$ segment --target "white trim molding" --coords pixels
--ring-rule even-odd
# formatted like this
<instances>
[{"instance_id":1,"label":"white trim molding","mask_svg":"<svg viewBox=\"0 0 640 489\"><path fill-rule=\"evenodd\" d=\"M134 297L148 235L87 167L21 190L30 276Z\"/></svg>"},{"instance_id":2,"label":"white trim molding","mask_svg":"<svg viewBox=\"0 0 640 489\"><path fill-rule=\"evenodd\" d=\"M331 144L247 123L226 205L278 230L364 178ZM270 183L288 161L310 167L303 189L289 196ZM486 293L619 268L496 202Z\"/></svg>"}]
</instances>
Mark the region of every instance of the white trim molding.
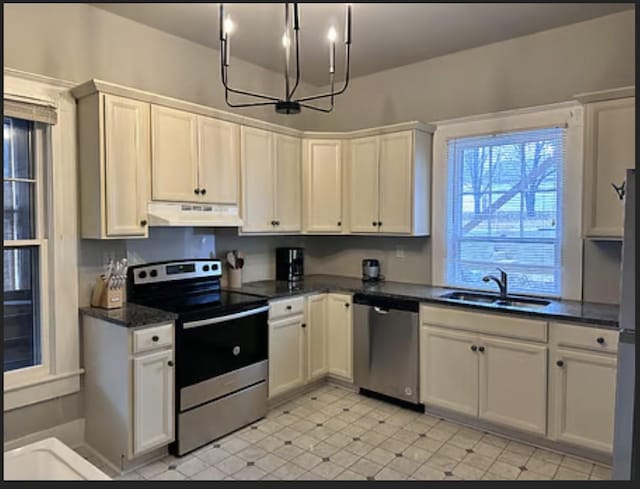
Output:
<instances>
[{"instance_id":1,"label":"white trim molding","mask_svg":"<svg viewBox=\"0 0 640 489\"><path fill-rule=\"evenodd\" d=\"M76 103L70 92L71 83L42 76L4 68L4 96L35 100L57 109L57 124L49 126L50 136L47 166L44 198L41 208L47 224L47 246L42 248L48 257L48 270L40 277L46 293L46 304L42 312L47 318L42 325L47 329L42 333L47 339L42 365L21 369L4 373L4 411L73 393L80 391L80 370L78 292L77 163L76 156Z\"/></svg>"},{"instance_id":2,"label":"white trim molding","mask_svg":"<svg viewBox=\"0 0 640 489\"><path fill-rule=\"evenodd\" d=\"M447 286L445 279L445 263L447 258L446 235L447 217L448 139L522 130L538 129L546 127L562 126L567 128L566 139L563 200L562 205L564 213L562 236L562 274L561 299L581 300L582 266L582 242L581 238L583 151L583 106L574 101L443 121L438 122L434 136L432 198L432 210L433 229L440 231L432 233L432 285L437 286Z\"/></svg>"}]
</instances>

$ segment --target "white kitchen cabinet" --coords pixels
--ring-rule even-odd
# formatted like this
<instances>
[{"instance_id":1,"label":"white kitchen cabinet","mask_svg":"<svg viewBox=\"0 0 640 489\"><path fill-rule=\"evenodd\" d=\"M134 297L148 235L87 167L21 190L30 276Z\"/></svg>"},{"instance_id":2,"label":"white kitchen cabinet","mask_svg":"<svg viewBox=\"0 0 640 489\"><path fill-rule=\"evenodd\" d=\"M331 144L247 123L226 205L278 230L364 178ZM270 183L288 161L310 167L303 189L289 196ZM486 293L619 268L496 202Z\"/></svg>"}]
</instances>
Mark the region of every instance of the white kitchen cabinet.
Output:
<instances>
[{"instance_id":1,"label":"white kitchen cabinet","mask_svg":"<svg viewBox=\"0 0 640 489\"><path fill-rule=\"evenodd\" d=\"M609 454L612 452L617 366L618 334L616 330L553 322L549 324L550 332L549 385L549 435L551 439Z\"/></svg>"},{"instance_id":2,"label":"white kitchen cabinet","mask_svg":"<svg viewBox=\"0 0 640 489\"><path fill-rule=\"evenodd\" d=\"M585 104L584 183L584 237L595 239L623 239L623 219L624 201L618 195L612 185L621 186L626 178L626 169L635 167L635 96L610 100L601 100Z\"/></svg>"},{"instance_id":3,"label":"white kitchen cabinet","mask_svg":"<svg viewBox=\"0 0 640 489\"><path fill-rule=\"evenodd\" d=\"M150 104L108 94L93 93L78 100L81 219L81 234L83 238L103 239L144 238L148 236L147 217L147 202L149 197L150 145L149 113Z\"/></svg>"},{"instance_id":4,"label":"white kitchen cabinet","mask_svg":"<svg viewBox=\"0 0 640 489\"><path fill-rule=\"evenodd\" d=\"M85 441L97 452L121 471L135 464L139 457L172 442L175 437L174 323L168 323L136 328L127 328L109 323L104 320L84 315L82 319L84 363L85 421Z\"/></svg>"},{"instance_id":5,"label":"white kitchen cabinet","mask_svg":"<svg viewBox=\"0 0 640 489\"><path fill-rule=\"evenodd\" d=\"M305 349L304 320L303 315L295 315L269 322L269 398L303 385L306 380Z\"/></svg>"},{"instance_id":6,"label":"white kitchen cabinet","mask_svg":"<svg viewBox=\"0 0 640 489\"><path fill-rule=\"evenodd\" d=\"M422 325L420 329L420 394L422 403L443 408L477 417L478 409L478 365L477 350L473 351L472 347L477 347L477 335Z\"/></svg>"},{"instance_id":7,"label":"white kitchen cabinet","mask_svg":"<svg viewBox=\"0 0 640 489\"><path fill-rule=\"evenodd\" d=\"M301 228L301 148L299 139L262 130L242 126L241 135L241 154L243 209L244 224L242 228L242 233L268 233L299 232Z\"/></svg>"},{"instance_id":8,"label":"white kitchen cabinet","mask_svg":"<svg viewBox=\"0 0 640 489\"><path fill-rule=\"evenodd\" d=\"M410 130L350 140L349 180L350 231L354 233L375 233L409 235L428 235L430 226L429 219L431 134L418 130Z\"/></svg>"},{"instance_id":9,"label":"white kitchen cabinet","mask_svg":"<svg viewBox=\"0 0 640 489\"><path fill-rule=\"evenodd\" d=\"M167 444L174 439L174 387L173 350L164 350L137 356L133 358L133 414L134 418L133 449L133 455L145 452L150 449Z\"/></svg>"},{"instance_id":10,"label":"white kitchen cabinet","mask_svg":"<svg viewBox=\"0 0 640 489\"><path fill-rule=\"evenodd\" d=\"M303 167L304 231L308 233L325 233L338 234L342 232L342 216L343 208L342 204L343 180L342 153L342 142L338 140L309 139L304 141Z\"/></svg>"},{"instance_id":11,"label":"white kitchen cabinet","mask_svg":"<svg viewBox=\"0 0 640 489\"><path fill-rule=\"evenodd\" d=\"M192 113L160 106L153 105L151 109L152 199L158 201L199 202L198 165L198 129L197 116Z\"/></svg>"},{"instance_id":12,"label":"white kitchen cabinet","mask_svg":"<svg viewBox=\"0 0 640 489\"><path fill-rule=\"evenodd\" d=\"M306 312L305 316L307 347L307 364L308 380L314 380L325 376L328 371L328 345L327 322L327 294L317 294L306 297Z\"/></svg>"},{"instance_id":13,"label":"white kitchen cabinet","mask_svg":"<svg viewBox=\"0 0 640 489\"><path fill-rule=\"evenodd\" d=\"M546 432L547 392L547 346L539 344L481 336L478 343L479 361L479 398L478 413L480 418L503 425L544 436Z\"/></svg>"},{"instance_id":14,"label":"white kitchen cabinet","mask_svg":"<svg viewBox=\"0 0 640 489\"><path fill-rule=\"evenodd\" d=\"M198 116L197 120L198 130L198 176L199 202L215 204L239 205L239 147L240 127L236 124L208 117Z\"/></svg>"},{"instance_id":15,"label":"white kitchen cabinet","mask_svg":"<svg viewBox=\"0 0 640 489\"><path fill-rule=\"evenodd\" d=\"M327 295L327 326L328 348L328 372L329 374L351 382L353 381L353 329L352 296L344 294L336 294L332 293Z\"/></svg>"}]
</instances>

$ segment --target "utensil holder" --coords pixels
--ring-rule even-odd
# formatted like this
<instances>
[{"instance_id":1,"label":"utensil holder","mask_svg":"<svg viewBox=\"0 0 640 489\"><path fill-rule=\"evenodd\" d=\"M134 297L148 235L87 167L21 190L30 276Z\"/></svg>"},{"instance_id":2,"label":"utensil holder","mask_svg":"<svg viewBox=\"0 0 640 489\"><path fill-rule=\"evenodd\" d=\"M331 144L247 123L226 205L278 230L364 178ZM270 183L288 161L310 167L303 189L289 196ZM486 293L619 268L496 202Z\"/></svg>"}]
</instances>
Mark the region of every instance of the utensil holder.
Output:
<instances>
[{"instance_id":1,"label":"utensil holder","mask_svg":"<svg viewBox=\"0 0 640 489\"><path fill-rule=\"evenodd\" d=\"M107 282L105 275L101 275L96 279L96 283L92 294L91 305L94 307L98 307L108 309L120 308L123 304L123 289L122 287L110 289Z\"/></svg>"},{"instance_id":2,"label":"utensil holder","mask_svg":"<svg viewBox=\"0 0 640 489\"><path fill-rule=\"evenodd\" d=\"M234 288L240 288L242 285L242 269L236 269L230 268L229 271L229 287Z\"/></svg>"}]
</instances>

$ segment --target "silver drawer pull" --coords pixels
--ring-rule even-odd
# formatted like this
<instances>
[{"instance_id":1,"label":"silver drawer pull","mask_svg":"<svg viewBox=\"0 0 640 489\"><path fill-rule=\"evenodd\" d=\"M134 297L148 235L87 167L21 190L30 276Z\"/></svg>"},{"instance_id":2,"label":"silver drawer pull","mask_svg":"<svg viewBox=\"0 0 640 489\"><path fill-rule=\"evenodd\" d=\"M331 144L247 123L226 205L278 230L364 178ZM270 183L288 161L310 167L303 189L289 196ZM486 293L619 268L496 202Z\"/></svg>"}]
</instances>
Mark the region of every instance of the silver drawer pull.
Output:
<instances>
[{"instance_id":1,"label":"silver drawer pull","mask_svg":"<svg viewBox=\"0 0 640 489\"><path fill-rule=\"evenodd\" d=\"M183 329L187 329L204 326L217 324L223 322L229 321L246 317L258 314L264 312L268 311L269 307L268 306L265 306L233 314L223 316L214 318L201 320L197 321L187 322L183 324Z\"/></svg>"},{"instance_id":2,"label":"silver drawer pull","mask_svg":"<svg viewBox=\"0 0 640 489\"><path fill-rule=\"evenodd\" d=\"M384 309L377 306L375 306L374 309L374 311L380 314L382 314L384 315L389 313L389 311L388 309Z\"/></svg>"}]
</instances>

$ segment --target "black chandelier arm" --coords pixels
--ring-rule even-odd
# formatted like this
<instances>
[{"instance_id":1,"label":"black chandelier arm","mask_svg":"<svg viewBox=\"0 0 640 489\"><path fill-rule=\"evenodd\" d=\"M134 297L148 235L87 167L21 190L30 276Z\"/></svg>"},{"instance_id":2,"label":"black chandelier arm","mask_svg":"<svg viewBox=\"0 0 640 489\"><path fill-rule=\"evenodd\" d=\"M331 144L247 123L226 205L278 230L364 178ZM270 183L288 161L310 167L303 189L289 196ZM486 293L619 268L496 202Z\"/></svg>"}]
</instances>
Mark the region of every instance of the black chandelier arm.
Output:
<instances>
[{"instance_id":1,"label":"black chandelier arm","mask_svg":"<svg viewBox=\"0 0 640 489\"><path fill-rule=\"evenodd\" d=\"M311 105L303 103L300 103L300 106L306 108L321 112L327 113L332 112L332 111L334 107L333 101L332 100L330 107L326 108L318 107Z\"/></svg>"},{"instance_id":2,"label":"black chandelier arm","mask_svg":"<svg viewBox=\"0 0 640 489\"><path fill-rule=\"evenodd\" d=\"M345 79L344 84L342 88L336 92L333 91L322 94L311 96L301 98L296 101L300 102L305 102L319 99L328 97L332 97L332 98L345 92L349 84L350 78L349 61L350 63L350 45L346 44L346 51L345 62L346 68Z\"/></svg>"},{"instance_id":3,"label":"black chandelier arm","mask_svg":"<svg viewBox=\"0 0 640 489\"><path fill-rule=\"evenodd\" d=\"M250 92L238 89L234 89L228 85L227 76L228 76L227 69L224 64L223 55L221 55L221 74L223 87L225 88L225 92L229 92L241 95L254 97L275 102L279 101L278 98L262 94Z\"/></svg>"},{"instance_id":4,"label":"black chandelier arm","mask_svg":"<svg viewBox=\"0 0 640 489\"><path fill-rule=\"evenodd\" d=\"M300 72L299 49L299 30L295 28L294 34L295 32L295 48L296 54L295 52L296 62L296 78L295 83L290 93L287 94L287 99L289 102L292 98L295 92L298 87L300 79Z\"/></svg>"}]
</instances>

